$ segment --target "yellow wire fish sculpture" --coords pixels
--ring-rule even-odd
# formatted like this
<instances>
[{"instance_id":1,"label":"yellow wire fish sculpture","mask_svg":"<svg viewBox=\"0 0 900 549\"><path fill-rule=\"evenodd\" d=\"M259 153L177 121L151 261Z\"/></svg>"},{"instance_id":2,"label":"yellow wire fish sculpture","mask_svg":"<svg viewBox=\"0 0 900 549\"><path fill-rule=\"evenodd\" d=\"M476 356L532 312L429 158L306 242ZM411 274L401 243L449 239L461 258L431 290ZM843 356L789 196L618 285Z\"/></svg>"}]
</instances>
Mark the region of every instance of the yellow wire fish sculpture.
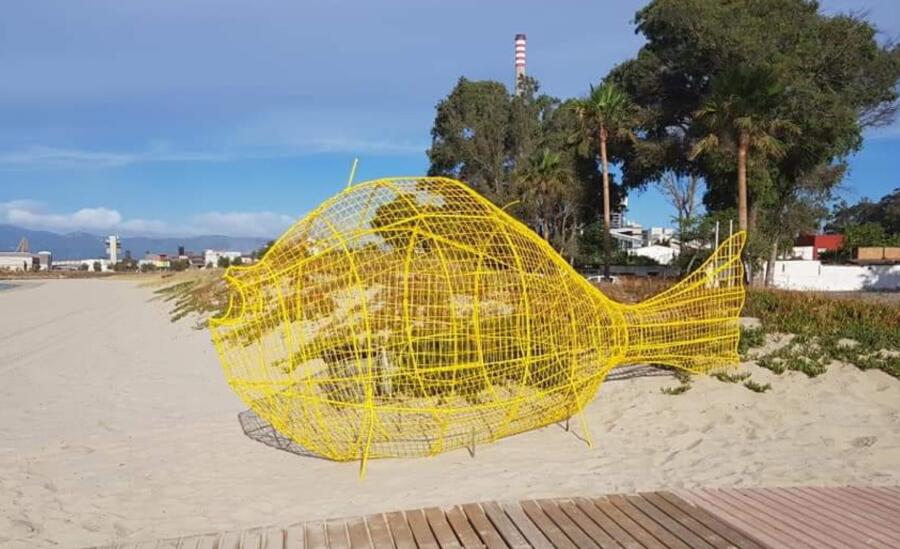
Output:
<instances>
[{"instance_id":1,"label":"yellow wire fish sculpture","mask_svg":"<svg viewBox=\"0 0 900 549\"><path fill-rule=\"evenodd\" d=\"M229 268L225 276L230 287L230 305L224 315L211 321L212 336L229 384L254 411L281 433L315 454L336 460L362 460L384 457L422 456L487 442L566 419L582 410L613 367L637 363L663 364L699 373L736 364L740 313L745 298L740 254L746 236L741 232L726 240L699 269L660 295L633 306L612 301L581 276L538 235L459 181L436 177L380 179L352 186L329 200L291 227L254 266Z\"/></svg>"}]
</instances>

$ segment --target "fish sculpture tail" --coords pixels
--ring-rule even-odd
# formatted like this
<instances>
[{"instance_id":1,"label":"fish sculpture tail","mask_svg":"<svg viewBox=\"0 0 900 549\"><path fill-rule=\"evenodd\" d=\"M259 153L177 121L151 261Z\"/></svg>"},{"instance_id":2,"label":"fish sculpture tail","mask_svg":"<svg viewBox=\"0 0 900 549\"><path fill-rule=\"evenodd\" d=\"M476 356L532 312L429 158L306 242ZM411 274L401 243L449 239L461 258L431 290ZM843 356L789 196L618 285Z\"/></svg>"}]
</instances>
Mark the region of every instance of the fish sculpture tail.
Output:
<instances>
[{"instance_id":1,"label":"fish sculpture tail","mask_svg":"<svg viewBox=\"0 0 900 549\"><path fill-rule=\"evenodd\" d=\"M697 269L673 287L643 302L633 305L624 305L622 310L628 343L623 364L648 363L667 365L694 373L707 373L737 364L739 360L737 349L740 336L739 316L745 300L744 275L741 252L746 240L746 233L742 231L730 237Z\"/></svg>"}]
</instances>

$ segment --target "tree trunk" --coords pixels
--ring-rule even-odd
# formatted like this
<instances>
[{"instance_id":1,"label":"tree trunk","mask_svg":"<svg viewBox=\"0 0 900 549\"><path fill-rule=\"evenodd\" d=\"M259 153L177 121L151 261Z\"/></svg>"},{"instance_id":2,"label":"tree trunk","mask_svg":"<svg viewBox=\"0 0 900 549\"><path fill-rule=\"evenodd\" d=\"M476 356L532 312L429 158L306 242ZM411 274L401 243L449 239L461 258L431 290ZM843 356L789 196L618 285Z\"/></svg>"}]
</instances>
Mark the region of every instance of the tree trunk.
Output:
<instances>
[{"instance_id":1,"label":"tree trunk","mask_svg":"<svg viewBox=\"0 0 900 549\"><path fill-rule=\"evenodd\" d=\"M778 247L778 240L774 238L766 267L765 280L765 286L769 287L773 285L774 281L774 277L775 265L777 257Z\"/></svg>"},{"instance_id":2,"label":"tree trunk","mask_svg":"<svg viewBox=\"0 0 900 549\"><path fill-rule=\"evenodd\" d=\"M749 134L743 130L739 137L738 162L738 205L739 229L743 231L748 231L748 197L747 182L746 178L747 174L747 161L749 146Z\"/></svg>"},{"instance_id":3,"label":"tree trunk","mask_svg":"<svg viewBox=\"0 0 900 549\"><path fill-rule=\"evenodd\" d=\"M600 148L602 171L603 197L604 231L604 278L610 280L611 244L611 226L610 195L607 152L607 132L605 128L601 127L600 132Z\"/></svg>"}]
</instances>

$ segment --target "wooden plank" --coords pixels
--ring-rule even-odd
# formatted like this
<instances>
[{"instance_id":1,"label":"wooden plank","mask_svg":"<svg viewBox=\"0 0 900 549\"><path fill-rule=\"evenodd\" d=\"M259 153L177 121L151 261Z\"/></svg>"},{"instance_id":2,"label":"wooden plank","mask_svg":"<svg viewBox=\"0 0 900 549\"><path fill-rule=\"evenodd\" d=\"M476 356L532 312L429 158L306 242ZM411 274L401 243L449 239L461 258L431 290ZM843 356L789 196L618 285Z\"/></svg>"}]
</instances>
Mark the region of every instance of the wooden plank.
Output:
<instances>
[{"instance_id":1,"label":"wooden plank","mask_svg":"<svg viewBox=\"0 0 900 549\"><path fill-rule=\"evenodd\" d=\"M762 544L729 523L715 516L703 508L693 504L670 492L657 492L658 496L679 509L736 546L742 549L762 549Z\"/></svg>"},{"instance_id":2,"label":"wooden plank","mask_svg":"<svg viewBox=\"0 0 900 549\"><path fill-rule=\"evenodd\" d=\"M864 499L859 498L847 491L821 488L795 487L778 489L779 492L798 498L815 501L817 505L840 509L842 514L850 516L859 516L859 520L871 522L881 526L885 526L889 535L891 529L897 522L895 514Z\"/></svg>"},{"instance_id":3,"label":"wooden plank","mask_svg":"<svg viewBox=\"0 0 900 549\"><path fill-rule=\"evenodd\" d=\"M198 545L200 540L200 536L190 536L181 538L176 542L175 547L178 549L196 549L197 545Z\"/></svg>"},{"instance_id":4,"label":"wooden plank","mask_svg":"<svg viewBox=\"0 0 900 549\"><path fill-rule=\"evenodd\" d=\"M578 509L588 517L619 544L626 549L641 549L644 547L626 531L596 506L589 500L585 498L574 498L573 501Z\"/></svg>"},{"instance_id":5,"label":"wooden plank","mask_svg":"<svg viewBox=\"0 0 900 549\"><path fill-rule=\"evenodd\" d=\"M552 545L548 539L544 536L538 528L528 517L522 509L519 503L511 502L501 503L501 507L517 528L523 535L531 546L542 549L552 549Z\"/></svg>"},{"instance_id":6,"label":"wooden plank","mask_svg":"<svg viewBox=\"0 0 900 549\"><path fill-rule=\"evenodd\" d=\"M458 505L446 511L446 517L450 525L453 529L457 537L466 549L483 549L485 546L473 528L462 509Z\"/></svg>"},{"instance_id":7,"label":"wooden plank","mask_svg":"<svg viewBox=\"0 0 900 549\"><path fill-rule=\"evenodd\" d=\"M537 527L546 538L550 540L554 547L566 549L577 549L577 547L555 523L544 513L536 502L529 500L521 501L520 505L525 513Z\"/></svg>"},{"instance_id":8,"label":"wooden plank","mask_svg":"<svg viewBox=\"0 0 900 549\"><path fill-rule=\"evenodd\" d=\"M900 547L900 532L894 531L894 526L897 522L896 518L879 516L880 511L870 507L868 503L848 497L845 491L835 492L827 491L823 493L813 490L790 488L792 489L778 489L779 493L792 500L798 505L812 506L840 516L837 520L843 523L849 528L859 533L862 539L873 539L886 544Z\"/></svg>"},{"instance_id":9,"label":"wooden plank","mask_svg":"<svg viewBox=\"0 0 900 549\"><path fill-rule=\"evenodd\" d=\"M189 536L178 539L174 546L178 549L195 549L199 544L201 536Z\"/></svg>"},{"instance_id":10,"label":"wooden plank","mask_svg":"<svg viewBox=\"0 0 900 549\"><path fill-rule=\"evenodd\" d=\"M582 548L588 548L601 549L601 546L597 543L589 536L571 519L561 510L555 501L546 499L534 501L539 506L546 516L550 518L577 547Z\"/></svg>"},{"instance_id":11,"label":"wooden plank","mask_svg":"<svg viewBox=\"0 0 900 549\"><path fill-rule=\"evenodd\" d=\"M360 517L349 518L346 523L350 541L350 545L352 549L370 549L371 547L369 533L364 519Z\"/></svg>"},{"instance_id":12,"label":"wooden plank","mask_svg":"<svg viewBox=\"0 0 900 549\"><path fill-rule=\"evenodd\" d=\"M261 549L262 543L262 536L260 532L256 531L245 531L241 536L240 549Z\"/></svg>"},{"instance_id":13,"label":"wooden plank","mask_svg":"<svg viewBox=\"0 0 900 549\"><path fill-rule=\"evenodd\" d=\"M325 530L325 525L324 521L315 521L306 523L305 540L306 538L306 549L328 549L327 540Z\"/></svg>"},{"instance_id":14,"label":"wooden plank","mask_svg":"<svg viewBox=\"0 0 900 549\"><path fill-rule=\"evenodd\" d=\"M300 524L288 527L285 532L285 549L305 549L305 525Z\"/></svg>"},{"instance_id":15,"label":"wooden plank","mask_svg":"<svg viewBox=\"0 0 900 549\"><path fill-rule=\"evenodd\" d=\"M214 535L207 535L202 537L198 544L196 549L217 549L218 536Z\"/></svg>"},{"instance_id":16,"label":"wooden plank","mask_svg":"<svg viewBox=\"0 0 900 549\"><path fill-rule=\"evenodd\" d=\"M828 502L828 506L832 507L836 506L849 515L859 515L865 521L867 526L888 536L894 538L900 537L900 521L898 521L898 514L870 502L844 489L809 488L805 487L801 489L789 489L793 492L801 492L806 497ZM846 501L851 503L837 503Z\"/></svg>"},{"instance_id":17,"label":"wooden plank","mask_svg":"<svg viewBox=\"0 0 900 549\"><path fill-rule=\"evenodd\" d=\"M621 547L619 543L608 534L587 515L577 507L574 501L570 500L558 500L557 504L562 511L573 521L596 543L602 548L610 548L617 549Z\"/></svg>"},{"instance_id":18,"label":"wooden plank","mask_svg":"<svg viewBox=\"0 0 900 549\"><path fill-rule=\"evenodd\" d=\"M462 509L468 520L484 544L490 549L504 549L508 547L507 545L488 518L479 504L464 504Z\"/></svg>"},{"instance_id":19,"label":"wooden plank","mask_svg":"<svg viewBox=\"0 0 900 549\"><path fill-rule=\"evenodd\" d=\"M823 537L815 532L804 524L793 521L788 522L784 520L784 514L768 509L745 497L735 490L718 489L716 490L705 490L719 500L730 502L732 506L740 508L766 522L790 537L782 537L782 543L790 543L796 546L799 542L807 546L815 548L832 546L830 542L824 541Z\"/></svg>"},{"instance_id":20,"label":"wooden plank","mask_svg":"<svg viewBox=\"0 0 900 549\"><path fill-rule=\"evenodd\" d=\"M635 507L623 496L612 495L607 497L608 501L648 532L665 546L672 549L690 549L690 547L675 536L652 519L641 512Z\"/></svg>"},{"instance_id":21,"label":"wooden plank","mask_svg":"<svg viewBox=\"0 0 900 549\"><path fill-rule=\"evenodd\" d=\"M326 531L328 547L331 549L351 549L345 520L326 520Z\"/></svg>"},{"instance_id":22,"label":"wooden plank","mask_svg":"<svg viewBox=\"0 0 900 549\"><path fill-rule=\"evenodd\" d=\"M785 542L784 534L752 514L748 513L742 508L736 508L718 498L713 498L703 490L692 490L680 492L689 500L724 522L728 522L759 541L763 545L777 547L783 546ZM793 544L799 547L804 545L795 540Z\"/></svg>"},{"instance_id":23,"label":"wooden plank","mask_svg":"<svg viewBox=\"0 0 900 549\"><path fill-rule=\"evenodd\" d=\"M461 549L461 545L443 512L439 509L435 507L431 507L424 510L425 517L439 545L443 549Z\"/></svg>"},{"instance_id":24,"label":"wooden plank","mask_svg":"<svg viewBox=\"0 0 900 549\"><path fill-rule=\"evenodd\" d=\"M422 510L405 511L406 518L415 538L417 544L420 549L439 549L438 543L433 534L426 518Z\"/></svg>"},{"instance_id":25,"label":"wooden plank","mask_svg":"<svg viewBox=\"0 0 900 549\"><path fill-rule=\"evenodd\" d=\"M877 490L877 489L866 487L853 486L846 489L863 495L868 499L877 503L882 506L892 510L891 512L900 513L900 501L898 501L884 493Z\"/></svg>"},{"instance_id":26,"label":"wooden plank","mask_svg":"<svg viewBox=\"0 0 900 549\"><path fill-rule=\"evenodd\" d=\"M833 513L839 513L844 525L859 532L863 539L870 537L895 547L900 547L900 513L887 509L846 488L828 488L799 487L781 489L777 491L782 495L805 501L807 505L812 505L818 508L827 508Z\"/></svg>"},{"instance_id":27,"label":"wooden plank","mask_svg":"<svg viewBox=\"0 0 900 549\"><path fill-rule=\"evenodd\" d=\"M380 514L372 515L365 518L366 525L367 525L370 538L372 544L375 549L394 549L394 543L390 532L389 527L384 515Z\"/></svg>"},{"instance_id":28,"label":"wooden plank","mask_svg":"<svg viewBox=\"0 0 900 549\"><path fill-rule=\"evenodd\" d=\"M271 527L266 529L263 536L262 549L285 549L285 536L283 528Z\"/></svg>"},{"instance_id":29,"label":"wooden plank","mask_svg":"<svg viewBox=\"0 0 900 549\"><path fill-rule=\"evenodd\" d=\"M651 492L647 492L639 494L648 502L673 519L699 536L707 543L717 549L726 549L734 546L734 544L676 506L662 498L659 494Z\"/></svg>"},{"instance_id":30,"label":"wooden plank","mask_svg":"<svg viewBox=\"0 0 900 549\"><path fill-rule=\"evenodd\" d=\"M683 525L655 507L654 505L638 495L634 495L624 498L641 512L648 516L683 542L693 548L713 549L713 546L695 534Z\"/></svg>"},{"instance_id":31,"label":"wooden plank","mask_svg":"<svg viewBox=\"0 0 900 549\"><path fill-rule=\"evenodd\" d=\"M739 491L743 496L754 500L771 509L777 509L796 524L803 524L828 538L828 544L843 547L869 547L854 531L847 531L840 521L832 519L828 514L828 509L813 505L799 505L771 490L765 489L744 489Z\"/></svg>"},{"instance_id":32,"label":"wooden plank","mask_svg":"<svg viewBox=\"0 0 900 549\"><path fill-rule=\"evenodd\" d=\"M385 515L395 544L398 549L416 549L415 539L403 513L401 512L392 512Z\"/></svg>"},{"instance_id":33,"label":"wooden plank","mask_svg":"<svg viewBox=\"0 0 900 549\"><path fill-rule=\"evenodd\" d=\"M644 547L651 549L661 548L665 549L665 546L642 527L605 498L592 499L593 504L633 538Z\"/></svg>"},{"instance_id":34,"label":"wooden plank","mask_svg":"<svg viewBox=\"0 0 900 549\"><path fill-rule=\"evenodd\" d=\"M239 549L240 541L241 541L239 533L230 532L223 534L219 541L218 549Z\"/></svg>"},{"instance_id":35,"label":"wooden plank","mask_svg":"<svg viewBox=\"0 0 900 549\"><path fill-rule=\"evenodd\" d=\"M531 547L504 511L497 502L485 502L480 505L490 521L508 545L514 549L525 549Z\"/></svg>"}]
</instances>

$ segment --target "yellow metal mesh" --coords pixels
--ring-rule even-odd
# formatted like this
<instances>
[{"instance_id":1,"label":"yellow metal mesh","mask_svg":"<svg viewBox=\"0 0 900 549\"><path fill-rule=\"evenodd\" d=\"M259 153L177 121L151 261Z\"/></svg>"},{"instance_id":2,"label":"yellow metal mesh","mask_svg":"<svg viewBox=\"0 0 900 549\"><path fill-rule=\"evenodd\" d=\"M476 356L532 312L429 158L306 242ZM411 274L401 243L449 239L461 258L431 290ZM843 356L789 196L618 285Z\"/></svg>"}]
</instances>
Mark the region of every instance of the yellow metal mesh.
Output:
<instances>
[{"instance_id":1,"label":"yellow metal mesh","mask_svg":"<svg viewBox=\"0 0 900 549\"><path fill-rule=\"evenodd\" d=\"M211 322L211 332L229 384L252 409L282 433L314 453L337 460L426 455L486 442L558 421L577 413L594 394L611 368L627 363L654 362L701 372L737 362L738 316L744 297L740 256L744 233L733 236L696 272L660 296L634 306L613 302L592 286L536 234L460 182L444 178L401 178L372 181L353 186L322 205L288 230L257 265L230 268L225 275L232 290L229 312Z\"/></svg>"}]
</instances>

